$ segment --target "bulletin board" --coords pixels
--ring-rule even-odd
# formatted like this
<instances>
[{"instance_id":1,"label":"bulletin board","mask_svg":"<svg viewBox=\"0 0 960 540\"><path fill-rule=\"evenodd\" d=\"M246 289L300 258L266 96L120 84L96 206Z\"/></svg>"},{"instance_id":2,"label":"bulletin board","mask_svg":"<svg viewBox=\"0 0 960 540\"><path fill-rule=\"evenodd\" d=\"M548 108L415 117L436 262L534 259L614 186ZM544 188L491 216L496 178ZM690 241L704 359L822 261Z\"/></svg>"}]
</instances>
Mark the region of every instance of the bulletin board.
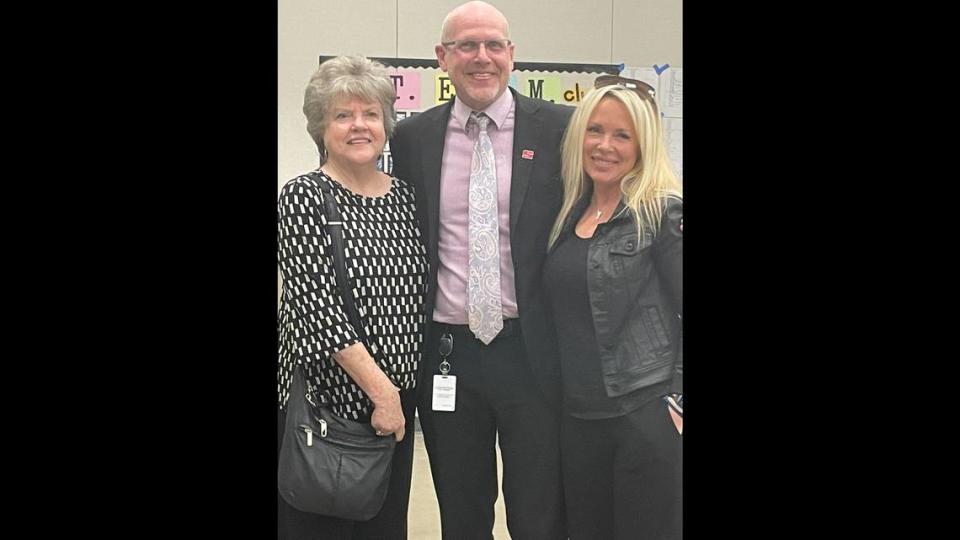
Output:
<instances>
[{"instance_id":1,"label":"bulletin board","mask_svg":"<svg viewBox=\"0 0 960 540\"><path fill-rule=\"evenodd\" d=\"M657 98L663 120L664 141L678 177L682 180L682 69L665 64L648 67L630 67L614 64L516 62L507 84L525 96L575 107L588 90L592 88L596 77L603 74L619 75L644 81L657 89ZM387 66L397 92L395 110L398 121L449 101L454 97L455 91L448 74L440 69L436 59L390 58L370 58ZM388 172L393 168L388 144L377 166ZM335 56L319 56L320 64Z\"/></svg>"}]
</instances>

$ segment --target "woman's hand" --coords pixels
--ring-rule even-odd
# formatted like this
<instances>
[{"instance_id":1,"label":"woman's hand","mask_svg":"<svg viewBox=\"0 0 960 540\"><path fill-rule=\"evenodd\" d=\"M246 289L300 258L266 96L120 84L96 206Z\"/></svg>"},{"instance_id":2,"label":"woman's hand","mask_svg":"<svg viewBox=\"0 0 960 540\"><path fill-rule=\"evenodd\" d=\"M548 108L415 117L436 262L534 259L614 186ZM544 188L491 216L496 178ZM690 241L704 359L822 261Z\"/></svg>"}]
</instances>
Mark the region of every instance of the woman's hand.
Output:
<instances>
[{"instance_id":1,"label":"woman's hand","mask_svg":"<svg viewBox=\"0 0 960 540\"><path fill-rule=\"evenodd\" d=\"M374 410L371 417L371 425L376 430L378 435L384 436L393 434L399 442L405 434L405 419L402 411L399 390L384 373L369 354L365 347L362 343L355 343L333 355L338 363L369 397L374 406Z\"/></svg>"},{"instance_id":2,"label":"woman's hand","mask_svg":"<svg viewBox=\"0 0 960 540\"><path fill-rule=\"evenodd\" d=\"M378 435L387 436L393 434L398 442L403 439L405 432L405 418L401 406L399 395L399 391L394 387L394 391L389 392L375 400L371 398L374 403L374 409L371 418L371 424L376 431Z\"/></svg>"}]
</instances>

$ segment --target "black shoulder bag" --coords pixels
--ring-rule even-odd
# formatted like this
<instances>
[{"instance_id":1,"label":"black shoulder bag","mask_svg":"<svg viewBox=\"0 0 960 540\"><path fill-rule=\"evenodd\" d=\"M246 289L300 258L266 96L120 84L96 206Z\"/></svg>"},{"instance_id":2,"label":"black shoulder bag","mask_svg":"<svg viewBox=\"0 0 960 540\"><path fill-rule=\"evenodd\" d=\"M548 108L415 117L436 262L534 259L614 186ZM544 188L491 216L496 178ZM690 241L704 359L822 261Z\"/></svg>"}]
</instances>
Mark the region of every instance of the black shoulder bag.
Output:
<instances>
[{"instance_id":1,"label":"black shoulder bag","mask_svg":"<svg viewBox=\"0 0 960 540\"><path fill-rule=\"evenodd\" d=\"M396 443L394 436L377 436L372 426L336 416L317 397L307 381L304 365L299 364L294 371L278 468L278 486L281 496L292 506L301 511L357 521L368 521L379 512L385 500L392 470L392 460ZM373 349L361 320L347 279L341 217L333 194L325 179L319 180L323 193L328 234L331 238L337 285L351 323L373 356ZM374 357L383 366L382 352L378 350Z\"/></svg>"}]
</instances>

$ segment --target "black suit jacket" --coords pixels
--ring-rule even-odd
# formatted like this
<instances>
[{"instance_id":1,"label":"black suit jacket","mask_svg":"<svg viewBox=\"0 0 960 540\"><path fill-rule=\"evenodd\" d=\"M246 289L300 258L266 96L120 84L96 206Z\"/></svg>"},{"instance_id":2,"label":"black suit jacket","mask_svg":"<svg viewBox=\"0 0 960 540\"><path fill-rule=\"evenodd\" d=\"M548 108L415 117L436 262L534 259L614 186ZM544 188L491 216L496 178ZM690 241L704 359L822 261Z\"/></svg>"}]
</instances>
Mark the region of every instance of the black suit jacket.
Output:
<instances>
[{"instance_id":1,"label":"black suit jacket","mask_svg":"<svg viewBox=\"0 0 960 540\"><path fill-rule=\"evenodd\" d=\"M555 355L555 333L547 318L546 305L542 295L541 273L547 247L547 239L563 198L560 176L562 138L573 108L523 96L510 89L516 99L510 201L510 238L515 274L515 285L523 339L532 370L546 399L557 408L560 402L559 360ZM390 145L393 162L392 174L411 183L415 187L418 218L429 258L430 270L426 307L429 335L437 290L438 248L441 166L447 125L453 105L453 100L398 122ZM528 150L533 153L533 159L523 159L522 154Z\"/></svg>"}]
</instances>

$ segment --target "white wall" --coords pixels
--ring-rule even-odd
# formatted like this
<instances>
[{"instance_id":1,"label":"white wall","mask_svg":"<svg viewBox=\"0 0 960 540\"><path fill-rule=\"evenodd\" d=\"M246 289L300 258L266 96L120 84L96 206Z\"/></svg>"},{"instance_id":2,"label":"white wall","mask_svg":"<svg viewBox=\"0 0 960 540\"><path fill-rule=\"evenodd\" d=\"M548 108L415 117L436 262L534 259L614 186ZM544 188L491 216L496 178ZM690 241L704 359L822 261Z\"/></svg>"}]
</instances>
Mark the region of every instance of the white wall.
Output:
<instances>
[{"instance_id":1,"label":"white wall","mask_svg":"<svg viewBox=\"0 0 960 540\"><path fill-rule=\"evenodd\" d=\"M439 40L440 26L446 13L465 0L280 0L278 7L278 190L287 180L317 167L316 147L306 132L306 122L301 111L304 89L312 73L317 69L320 55L356 54L379 57L434 58L433 47ZM608 0L586 1L558 0L492 0L492 4L502 11L510 22L511 39L516 43L516 62L566 62L620 64L635 67L666 63L682 68L682 0Z\"/></svg>"}]
</instances>

